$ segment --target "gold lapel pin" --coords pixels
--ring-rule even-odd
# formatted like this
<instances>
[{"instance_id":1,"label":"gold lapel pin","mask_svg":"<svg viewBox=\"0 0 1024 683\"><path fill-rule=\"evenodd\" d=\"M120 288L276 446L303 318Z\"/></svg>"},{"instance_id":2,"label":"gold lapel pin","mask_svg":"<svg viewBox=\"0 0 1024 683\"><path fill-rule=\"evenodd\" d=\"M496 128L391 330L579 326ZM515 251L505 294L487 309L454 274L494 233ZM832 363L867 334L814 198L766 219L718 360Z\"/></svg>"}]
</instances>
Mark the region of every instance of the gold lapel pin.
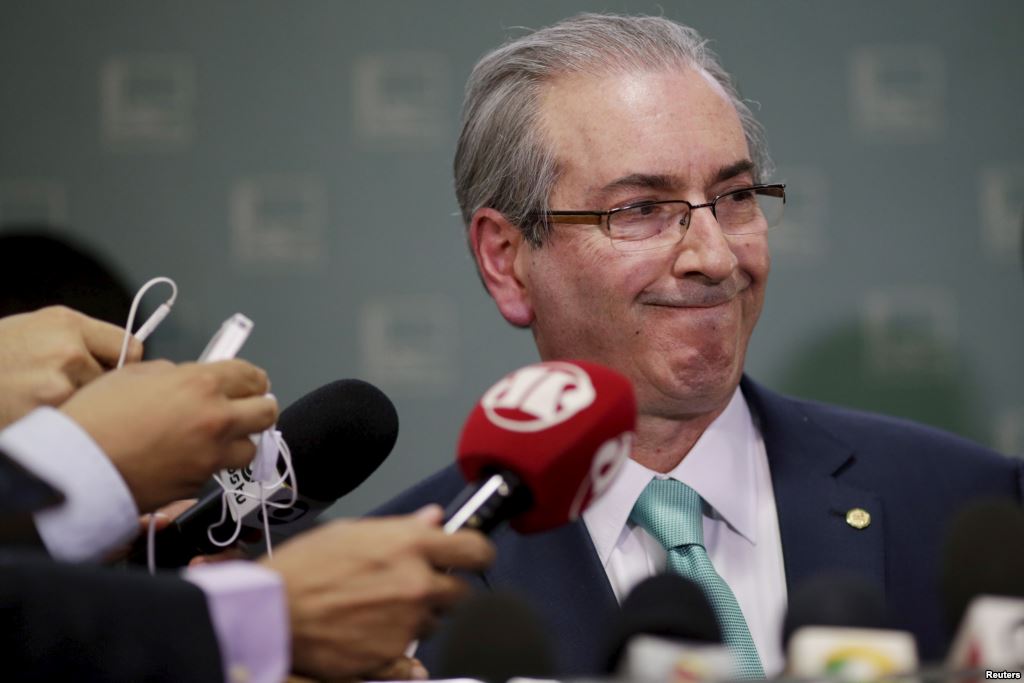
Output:
<instances>
[{"instance_id":1,"label":"gold lapel pin","mask_svg":"<svg viewBox=\"0 0 1024 683\"><path fill-rule=\"evenodd\" d=\"M860 530L867 528L871 522L871 515L865 510L861 508L853 508L846 513L846 523L853 528Z\"/></svg>"}]
</instances>

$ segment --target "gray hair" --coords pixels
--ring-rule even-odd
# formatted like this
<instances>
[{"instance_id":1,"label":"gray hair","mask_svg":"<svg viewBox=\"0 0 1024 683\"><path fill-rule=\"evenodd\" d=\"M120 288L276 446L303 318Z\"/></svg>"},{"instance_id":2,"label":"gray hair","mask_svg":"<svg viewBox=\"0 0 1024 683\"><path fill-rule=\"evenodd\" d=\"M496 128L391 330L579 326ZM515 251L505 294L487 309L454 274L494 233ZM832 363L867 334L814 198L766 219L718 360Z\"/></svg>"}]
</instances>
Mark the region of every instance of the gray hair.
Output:
<instances>
[{"instance_id":1,"label":"gray hair","mask_svg":"<svg viewBox=\"0 0 1024 683\"><path fill-rule=\"evenodd\" d=\"M539 127L540 97L544 85L558 77L577 73L598 74L682 67L703 69L721 85L738 113L758 179L769 176L772 167L763 130L703 37L696 30L661 17L584 13L511 41L484 56L473 69L466 87L460 135L454 162L455 188L463 219L467 228L476 209L492 207L517 226L532 245L540 246L550 227L537 216L548 210L548 200L559 174L558 164Z\"/></svg>"}]
</instances>

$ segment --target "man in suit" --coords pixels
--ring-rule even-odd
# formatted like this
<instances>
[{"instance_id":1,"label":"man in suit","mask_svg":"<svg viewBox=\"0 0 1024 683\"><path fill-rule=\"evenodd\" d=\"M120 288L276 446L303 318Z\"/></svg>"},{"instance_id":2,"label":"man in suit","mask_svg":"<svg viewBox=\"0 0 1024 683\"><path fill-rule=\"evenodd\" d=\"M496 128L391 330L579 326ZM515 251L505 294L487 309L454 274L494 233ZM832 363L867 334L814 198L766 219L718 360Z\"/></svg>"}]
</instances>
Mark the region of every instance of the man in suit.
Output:
<instances>
[{"instance_id":1,"label":"man in suit","mask_svg":"<svg viewBox=\"0 0 1024 683\"><path fill-rule=\"evenodd\" d=\"M786 189L765 182L771 167L762 130L698 32L663 18L581 15L512 41L480 59L468 82L455 165L456 188L470 246L483 283L508 323L531 330L542 360L583 358L615 368L633 380L640 412L631 458L609 490L575 524L533 538L506 531L495 536L499 560L482 578L489 586L517 590L543 614L555 640L561 673L591 673L599 667L601 638L617 604L638 581L665 569L698 575L746 675L777 674L783 666L780 631L788 594L807 577L840 570L866 576L884 594L896 625L914 632L924 657L941 657L948 639L940 608L936 567L945 527L960 506L978 495L998 495L1020 500L1021 468L1000 456L950 435L908 423L786 398L764 389L742 374L748 341L761 312L770 265L769 234L782 212ZM447 502L462 483L449 468L382 508L397 513L430 501ZM668 532L679 526L697 530L677 540ZM420 652L429 665L433 654L429 643Z\"/></svg>"}]
</instances>

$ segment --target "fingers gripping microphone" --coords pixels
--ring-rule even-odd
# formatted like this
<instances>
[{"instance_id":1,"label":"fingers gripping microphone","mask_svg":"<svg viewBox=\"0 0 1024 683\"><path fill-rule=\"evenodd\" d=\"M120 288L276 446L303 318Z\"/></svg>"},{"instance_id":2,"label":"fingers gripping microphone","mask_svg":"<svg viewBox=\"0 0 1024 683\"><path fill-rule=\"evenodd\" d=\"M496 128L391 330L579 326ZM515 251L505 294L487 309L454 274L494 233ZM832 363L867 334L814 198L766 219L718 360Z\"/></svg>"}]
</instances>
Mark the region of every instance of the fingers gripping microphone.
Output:
<instances>
[{"instance_id":1,"label":"fingers gripping microphone","mask_svg":"<svg viewBox=\"0 0 1024 683\"><path fill-rule=\"evenodd\" d=\"M509 518L513 528L522 533L542 532L575 520L610 483L630 451L637 413L632 384L625 376L597 364L581 361L557 361L534 364L509 374L487 391L468 417L460 437L457 462L466 480L472 483L447 509L445 530L450 533L465 526L487 532Z\"/></svg>"},{"instance_id":2,"label":"fingers gripping microphone","mask_svg":"<svg viewBox=\"0 0 1024 683\"><path fill-rule=\"evenodd\" d=\"M336 381L319 388L299 399L279 414L278 427L290 448L298 492L294 506L270 511L267 522L276 540L286 538L312 525L318 513L357 487L372 474L390 453L398 435L398 418L393 404L378 388L360 380L349 379ZM219 488L203 498L156 535L156 565L163 567L181 567L197 555L219 552L224 549L210 542L208 531L216 536L230 536L231 530L218 534L222 513L222 492ZM233 470L230 483L240 490L253 484L251 469ZM243 528L263 529L263 522L258 506L245 513L242 519ZM234 529L235 522L229 518L221 527Z\"/></svg>"}]
</instances>

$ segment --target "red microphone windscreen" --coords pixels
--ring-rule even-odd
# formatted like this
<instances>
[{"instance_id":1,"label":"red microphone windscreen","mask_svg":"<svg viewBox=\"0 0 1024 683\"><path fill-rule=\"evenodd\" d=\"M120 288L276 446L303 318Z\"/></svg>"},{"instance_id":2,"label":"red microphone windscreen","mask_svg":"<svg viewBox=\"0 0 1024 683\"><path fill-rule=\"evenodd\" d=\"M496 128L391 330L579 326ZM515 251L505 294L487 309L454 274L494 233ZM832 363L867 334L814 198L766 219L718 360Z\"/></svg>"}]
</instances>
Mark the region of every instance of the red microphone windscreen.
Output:
<instances>
[{"instance_id":1,"label":"red microphone windscreen","mask_svg":"<svg viewBox=\"0 0 1024 683\"><path fill-rule=\"evenodd\" d=\"M515 472L532 494L533 507L511 521L513 528L522 533L544 532L573 520L607 487L630 452L637 415L636 401L630 380L618 372L597 364L583 361L553 361L526 366L506 376L485 393L464 424L458 448L458 464L467 481L476 481L499 469Z\"/></svg>"}]
</instances>

